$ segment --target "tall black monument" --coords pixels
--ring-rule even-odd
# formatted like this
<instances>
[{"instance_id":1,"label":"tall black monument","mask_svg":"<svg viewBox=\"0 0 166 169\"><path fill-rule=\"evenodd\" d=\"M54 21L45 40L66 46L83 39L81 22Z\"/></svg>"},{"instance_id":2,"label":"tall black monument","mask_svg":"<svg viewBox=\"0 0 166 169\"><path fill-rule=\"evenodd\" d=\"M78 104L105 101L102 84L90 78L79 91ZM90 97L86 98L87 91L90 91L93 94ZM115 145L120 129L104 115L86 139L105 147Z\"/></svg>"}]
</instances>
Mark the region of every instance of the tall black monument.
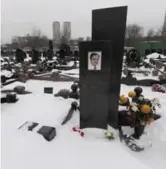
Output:
<instances>
[{"instance_id":1,"label":"tall black monument","mask_svg":"<svg viewBox=\"0 0 166 169\"><path fill-rule=\"evenodd\" d=\"M102 9L92 10L92 42L84 42L80 44L80 85L81 83L80 92L81 95L80 100L80 128L94 127L95 128L101 128L105 129L107 127L107 123L117 128L118 124L118 111L119 99L120 87L122 64L123 59L124 43L125 33L127 13L127 6L119 7ZM89 63L91 59L93 54L93 59L97 62L100 57L100 69L96 70L95 66L93 71L89 69Z\"/></svg>"}]
</instances>

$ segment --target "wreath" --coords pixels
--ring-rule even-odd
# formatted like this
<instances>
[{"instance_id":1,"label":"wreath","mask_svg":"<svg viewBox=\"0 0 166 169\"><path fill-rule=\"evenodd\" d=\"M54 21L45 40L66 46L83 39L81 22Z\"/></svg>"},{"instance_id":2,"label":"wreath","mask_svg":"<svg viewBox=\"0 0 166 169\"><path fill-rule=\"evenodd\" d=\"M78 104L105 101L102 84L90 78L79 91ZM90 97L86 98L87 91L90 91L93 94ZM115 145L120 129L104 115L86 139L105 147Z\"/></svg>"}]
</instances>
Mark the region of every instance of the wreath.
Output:
<instances>
[{"instance_id":1,"label":"wreath","mask_svg":"<svg viewBox=\"0 0 166 169\"><path fill-rule=\"evenodd\" d=\"M140 63L140 57L138 51L134 49L130 50L128 53L127 51L126 58L126 64L129 66L136 65L134 66L139 67Z\"/></svg>"}]
</instances>

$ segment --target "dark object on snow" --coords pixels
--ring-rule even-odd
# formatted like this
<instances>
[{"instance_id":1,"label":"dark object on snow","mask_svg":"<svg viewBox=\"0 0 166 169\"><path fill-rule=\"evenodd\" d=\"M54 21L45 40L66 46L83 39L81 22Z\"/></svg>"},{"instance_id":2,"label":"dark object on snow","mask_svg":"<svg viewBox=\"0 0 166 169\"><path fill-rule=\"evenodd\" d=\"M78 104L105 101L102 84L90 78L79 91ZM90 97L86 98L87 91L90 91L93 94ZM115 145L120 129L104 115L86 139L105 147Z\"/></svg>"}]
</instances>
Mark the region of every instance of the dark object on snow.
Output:
<instances>
[{"instance_id":1,"label":"dark object on snow","mask_svg":"<svg viewBox=\"0 0 166 169\"><path fill-rule=\"evenodd\" d=\"M6 79L5 75L1 75L1 83L5 83L7 79Z\"/></svg>"},{"instance_id":2,"label":"dark object on snow","mask_svg":"<svg viewBox=\"0 0 166 169\"><path fill-rule=\"evenodd\" d=\"M78 89L78 84L74 84L76 83L72 84L71 88L72 90L69 94L69 98L79 99L79 95L77 91Z\"/></svg>"},{"instance_id":3,"label":"dark object on snow","mask_svg":"<svg viewBox=\"0 0 166 169\"><path fill-rule=\"evenodd\" d=\"M31 126L28 126L28 131L33 131L33 130L37 125L38 127L38 123L34 122L33 122Z\"/></svg>"},{"instance_id":4,"label":"dark object on snow","mask_svg":"<svg viewBox=\"0 0 166 169\"><path fill-rule=\"evenodd\" d=\"M38 62L39 58L39 52L37 50L33 49L32 52L32 64L36 64Z\"/></svg>"},{"instance_id":5,"label":"dark object on snow","mask_svg":"<svg viewBox=\"0 0 166 169\"><path fill-rule=\"evenodd\" d=\"M134 144L135 139L131 136L124 135L121 127L119 127L119 137L121 142L124 141L127 146L128 147L133 151L138 152L142 151L146 148L142 147L141 147L135 143Z\"/></svg>"},{"instance_id":6,"label":"dark object on snow","mask_svg":"<svg viewBox=\"0 0 166 169\"><path fill-rule=\"evenodd\" d=\"M17 129L22 129L30 131L34 131L32 130L37 126L38 126L39 123L27 121Z\"/></svg>"},{"instance_id":7,"label":"dark object on snow","mask_svg":"<svg viewBox=\"0 0 166 169\"><path fill-rule=\"evenodd\" d=\"M43 136L47 141L51 141L53 138L54 140L54 138L56 135L56 131L55 127L46 126L42 126L38 131L39 134L43 135Z\"/></svg>"},{"instance_id":8,"label":"dark object on snow","mask_svg":"<svg viewBox=\"0 0 166 169\"><path fill-rule=\"evenodd\" d=\"M25 87L23 86L17 86L12 90L18 94L23 94L25 91Z\"/></svg>"},{"instance_id":9,"label":"dark object on snow","mask_svg":"<svg viewBox=\"0 0 166 169\"><path fill-rule=\"evenodd\" d=\"M16 95L17 97L16 93L12 92L14 93L9 93L6 95L6 99L7 103L13 103L17 102L18 98L17 100Z\"/></svg>"},{"instance_id":10,"label":"dark object on snow","mask_svg":"<svg viewBox=\"0 0 166 169\"><path fill-rule=\"evenodd\" d=\"M16 62L18 63L22 63L24 60L25 53L20 49L18 48L16 51Z\"/></svg>"},{"instance_id":11,"label":"dark object on snow","mask_svg":"<svg viewBox=\"0 0 166 169\"><path fill-rule=\"evenodd\" d=\"M138 97L142 94L143 90L141 87L136 87L134 90L136 94L136 97Z\"/></svg>"},{"instance_id":12,"label":"dark object on snow","mask_svg":"<svg viewBox=\"0 0 166 169\"><path fill-rule=\"evenodd\" d=\"M138 84L136 85L145 86L152 86L154 84L160 84L160 82L156 80L150 79L144 79L142 80L138 80Z\"/></svg>"},{"instance_id":13,"label":"dark object on snow","mask_svg":"<svg viewBox=\"0 0 166 169\"><path fill-rule=\"evenodd\" d=\"M152 86L154 84L163 84L161 82L156 80L150 79L136 80L138 79L128 76L130 77L122 77L121 82L123 84L125 84L129 86L137 85L142 86Z\"/></svg>"},{"instance_id":14,"label":"dark object on snow","mask_svg":"<svg viewBox=\"0 0 166 169\"><path fill-rule=\"evenodd\" d=\"M78 85L74 83L74 84L71 85L71 88L73 92L76 92L78 88Z\"/></svg>"},{"instance_id":15,"label":"dark object on snow","mask_svg":"<svg viewBox=\"0 0 166 169\"><path fill-rule=\"evenodd\" d=\"M135 126L134 130L134 134L131 136L135 139L139 139L140 137L140 135L141 137L144 132L145 126L143 125L138 125L140 126Z\"/></svg>"},{"instance_id":16,"label":"dark object on snow","mask_svg":"<svg viewBox=\"0 0 166 169\"><path fill-rule=\"evenodd\" d=\"M132 77L133 76L130 76L126 77L122 77L121 82L123 84L130 85L128 86L133 85L137 85L138 83L137 79Z\"/></svg>"},{"instance_id":17,"label":"dark object on snow","mask_svg":"<svg viewBox=\"0 0 166 169\"><path fill-rule=\"evenodd\" d=\"M1 98L1 103L6 103L7 101L6 96L5 98Z\"/></svg>"},{"instance_id":18,"label":"dark object on snow","mask_svg":"<svg viewBox=\"0 0 166 169\"><path fill-rule=\"evenodd\" d=\"M44 87L44 93L51 94L53 93L53 88L51 87Z\"/></svg>"},{"instance_id":19,"label":"dark object on snow","mask_svg":"<svg viewBox=\"0 0 166 169\"><path fill-rule=\"evenodd\" d=\"M79 99L79 95L78 92L73 92L73 91L69 93L69 98L78 99Z\"/></svg>"},{"instance_id":20,"label":"dark object on snow","mask_svg":"<svg viewBox=\"0 0 166 169\"><path fill-rule=\"evenodd\" d=\"M118 124L121 126L131 126L132 122L132 119L130 119L128 114L128 110L122 110L118 112Z\"/></svg>"},{"instance_id":21,"label":"dark object on snow","mask_svg":"<svg viewBox=\"0 0 166 169\"><path fill-rule=\"evenodd\" d=\"M141 147L135 143L134 144L135 139L131 136L123 135L123 139L126 144L132 151L136 152L140 152L144 150L146 148L142 147Z\"/></svg>"},{"instance_id":22,"label":"dark object on snow","mask_svg":"<svg viewBox=\"0 0 166 169\"><path fill-rule=\"evenodd\" d=\"M157 114L154 114L154 119L155 121L161 118L161 115Z\"/></svg>"},{"instance_id":23,"label":"dark object on snow","mask_svg":"<svg viewBox=\"0 0 166 169\"><path fill-rule=\"evenodd\" d=\"M69 110L68 114L66 115L62 123L62 125L66 124L72 117L75 110L76 111L78 107L78 106L77 102L72 102L71 107Z\"/></svg>"},{"instance_id":24,"label":"dark object on snow","mask_svg":"<svg viewBox=\"0 0 166 169\"><path fill-rule=\"evenodd\" d=\"M21 125L18 129L21 129L29 131L33 131L34 128L39 125L39 123L28 121L25 122L25 123Z\"/></svg>"},{"instance_id":25,"label":"dark object on snow","mask_svg":"<svg viewBox=\"0 0 166 169\"><path fill-rule=\"evenodd\" d=\"M66 89L61 89L58 93L53 96L58 97L62 97L66 99L70 96L69 95L70 91Z\"/></svg>"}]
</instances>

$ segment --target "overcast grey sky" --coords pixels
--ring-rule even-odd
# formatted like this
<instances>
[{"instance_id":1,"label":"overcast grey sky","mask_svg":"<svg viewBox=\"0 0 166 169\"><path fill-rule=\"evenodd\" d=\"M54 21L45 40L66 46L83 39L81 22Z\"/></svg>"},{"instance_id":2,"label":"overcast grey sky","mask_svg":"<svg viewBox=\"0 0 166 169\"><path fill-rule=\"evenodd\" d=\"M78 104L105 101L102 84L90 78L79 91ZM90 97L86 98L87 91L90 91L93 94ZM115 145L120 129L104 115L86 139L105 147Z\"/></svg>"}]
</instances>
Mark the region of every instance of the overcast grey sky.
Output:
<instances>
[{"instance_id":1,"label":"overcast grey sky","mask_svg":"<svg viewBox=\"0 0 166 169\"><path fill-rule=\"evenodd\" d=\"M31 33L34 28L39 29L46 35L50 38L52 38L52 21L60 21L61 23L64 21L72 21L72 37L85 37L91 35L91 10L94 9L124 5L128 5L128 14L127 23L136 23L142 25L146 30L149 28L159 28L163 24L166 7L166 0L1 0L1 5L2 10L1 15L1 32L2 30L1 41L2 43L9 42L13 36L19 35L21 36L27 33Z\"/></svg>"}]
</instances>

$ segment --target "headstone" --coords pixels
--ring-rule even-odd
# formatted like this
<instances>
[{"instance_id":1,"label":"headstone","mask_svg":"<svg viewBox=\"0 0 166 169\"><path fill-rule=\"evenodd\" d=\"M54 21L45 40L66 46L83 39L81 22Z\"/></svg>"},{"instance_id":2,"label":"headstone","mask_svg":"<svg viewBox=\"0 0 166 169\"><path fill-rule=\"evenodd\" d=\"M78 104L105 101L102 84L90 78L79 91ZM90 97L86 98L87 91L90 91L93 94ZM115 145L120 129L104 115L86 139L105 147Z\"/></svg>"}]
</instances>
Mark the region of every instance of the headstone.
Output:
<instances>
[{"instance_id":1,"label":"headstone","mask_svg":"<svg viewBox=\"0 0 166 169\"><path fill-rule=\"evenodd\" d=\"M24 52L20 49L18 48L16 51L16 60L18 63L22 63L24 60Z\"/></svg>"},{"instance_id":2,"label":"headstone","mask_svg":"<svg viewBox=\"0 0 166 169\"><path fill-rule=\"evenodd\" d=\"M113 63L113 60L111 63L112 51L112 43L109 41L90 41L86 42L81 42L79 47L80 55L80 128L99 128L106 129L107 127L107 121L109 109L110 99L110 80L111 70L110 68Z\"/></svg>"},{"instance_id":3,"label":"headstone","mask_svg":"<svg viewBox=\"0 0 166 169\"><path fill-rule=\"evenodd\" d=\"M164 72L166 72L166 65L164 68Z\"/></svg>"},{"instance_id":4,"label":"headstone","mask_svg":"<svg viewBox=\"0 0 166 169\"><path fill-rule=\"evenodd\" d=\"M162 68L162 64L158 62L156 62L156 67L157 69L161 69Z\"/></svg>"},{"instance_id":5,"label":"headstone","mask_svg":"<svg viewBox=\"0 0 166 169\"><path fill-rule=\"evenodd\" d=\"M153 76L158 76L159 73L158 70L153 70L152 73Z\"/></svg>"},{"instance_id":6,"label":"headstone","mask_svg":"<svg viewBox=\"0 0 166 169\"><path fill-rule=\"evenodd\" d=\"M12 92L14 93L9 93L6 95L6 99L7 103L15 103L17 101L17 97L16 93Z\"/></svg>"},{"instance_id":7,"label":"headstone","mask_svg":"<svg viewBox=\"0 0 166 169\"><path fill-rule=\"evenodd\" d=\"M32 52L32 64L36 64L38 62L39 58L39 52L37 50L33 49Z\"/></svg>"},{"instance_id":8,"label":"headstone","mask_svg":"<svg viewBox=\"0 0 166 169\"><path fill-rule=\"evenodd\" d=\"M111 72L109 82L110 80L110 88L109 93L110 91L109 102L108 121L110 125L115 126L117 126L118 122L118 110L119 102L120 86L122 67L123 58L124 46L124 42L126 25L127 11L127 6L121 6L123 7L118 7L102 9L94 10L92 12L92 40L110 40L113 42L112 53L112 58L110 59L114 60L110 63Z\"/></svg>"},{"instance_id":9,"label":"headstone","mask_svg":"<svg viewBox=\"0 0 166 169\"><path fill-rule=\"evenodd\" d=\"M53 72L51 75L51 79L54 81L58 81L60 78L59 72L57 71L58 72Z\"/></svg>"},{"instance_id":10,"label":"headstone","mask_svg":"<svg viewBox=\"0 0 166 169\"><path fill-rule=\"evenodd\" d=\"M1 83L5 83L6 81L6 76L5 75L1 75Z\"/></svg>"},{"instance_id":11,"label":"headstone","mask_svg":"<svg viewBox=\"0 0 166 169\"><path fill-rule=\"evenodd\" d=\"M51 94L53 93L53 88L51 87L44 87L44 93Z\"/></svg>"},{"instance_id":12,"label":"headstone","mask_svg":"<svg viewBox=\"0 0 166 169\"><path fill-rule=\"evenodd\" d=\"M128 69L126 66L123 71L124 75L128 75L129 70Z\"/></svg>"}]
</instances>

